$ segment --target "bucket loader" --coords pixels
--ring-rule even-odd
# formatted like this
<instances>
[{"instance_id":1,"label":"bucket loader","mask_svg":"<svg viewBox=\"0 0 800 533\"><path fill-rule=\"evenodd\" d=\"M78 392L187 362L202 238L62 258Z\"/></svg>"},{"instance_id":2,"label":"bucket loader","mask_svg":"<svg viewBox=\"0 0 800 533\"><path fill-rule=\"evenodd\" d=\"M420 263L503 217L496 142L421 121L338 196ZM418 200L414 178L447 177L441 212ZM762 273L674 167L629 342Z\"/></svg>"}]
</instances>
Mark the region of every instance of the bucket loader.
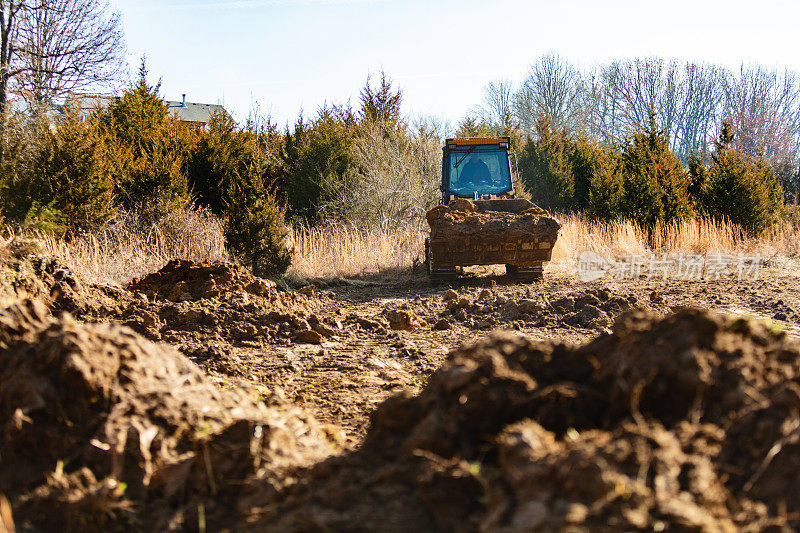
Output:
<instances>
[{"instance_id":1,"label":"bucket loader","mask_svg":"<svg viewBox=\"0 0 800 533\"><path fill-rule=\"evenodd\" d=\"M444 280L456 278L466 266L504 264L510 277L523 281L530 281L542 278L543 263L549 260L561 226L559 222L529 200L516 197L509 149L510 137L447 139L443 148L441 194L440 204L427 212L426 216L431 232L425 243L425 263L427 271L432 280Z\"/></svg>"}]
</instances>

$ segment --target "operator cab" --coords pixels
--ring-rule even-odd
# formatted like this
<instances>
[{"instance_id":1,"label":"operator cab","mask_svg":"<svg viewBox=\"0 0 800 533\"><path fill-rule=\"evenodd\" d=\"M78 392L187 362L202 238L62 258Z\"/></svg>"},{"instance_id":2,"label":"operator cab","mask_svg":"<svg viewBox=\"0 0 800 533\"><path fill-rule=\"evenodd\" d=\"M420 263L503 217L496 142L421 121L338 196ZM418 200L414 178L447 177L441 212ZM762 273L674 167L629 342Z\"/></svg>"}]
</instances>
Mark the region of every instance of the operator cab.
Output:
<instances>
[{"instance_id":1,"label":"operator cab","mask_svg":"<svg viewBox=\"0 0 800 533\"><path fill-rule=\"evenodd\" d=\"M442 182L443 203L448 203L451 197L479 199L501 196L514 196L514 191L509 153L510 137L487 138L448 139L443 149Z\"/></svg>"}]
</instances>

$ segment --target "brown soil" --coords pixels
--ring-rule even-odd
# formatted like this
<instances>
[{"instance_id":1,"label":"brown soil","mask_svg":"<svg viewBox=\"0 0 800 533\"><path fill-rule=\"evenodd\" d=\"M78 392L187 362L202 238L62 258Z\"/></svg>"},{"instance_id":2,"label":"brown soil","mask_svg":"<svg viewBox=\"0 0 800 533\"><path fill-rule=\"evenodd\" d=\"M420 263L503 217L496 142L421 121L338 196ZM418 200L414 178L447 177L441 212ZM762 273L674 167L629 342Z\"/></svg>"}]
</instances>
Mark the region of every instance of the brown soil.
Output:
<instances>
[{"instance_id":1,"label":"brown soil","mask_svg":"<svg viewBox=\"0 0 800 533\"><path fill-rule=\"evenodd\" d=\"M65 266L55 259L44 255L36 241L25 239L16 239L11 242L5 253L0 253L0 307L21 298L36 298L47 304L53 311L67 311L78 317L88 316L101 319L111 313L128 295L116 288L105 286L90 286L83 283Z\"/></svg>"},{"instance_id":2,"label":"brown soil","mask_svg":"<svg viewBox=\"0 0 800 533\"><path fill-rule=\"evenodd\" d=\"M440 205L428 211L426 217L431 230L431 239L445 239L449 237L479 237L486 242L527 241L555 241L561 224L536 205L526 200L509 200L512 209L516 207L518 212L482 210L469 200L459 198L446 206Z\"/></svg>"},{"instance_id":3,"label":"brown soil","mask_svg":"<svg viewBox=\"0 0 800 533\"><path fill-rule=\"evenodd\" d=\"M9 498L18 530L50 530L56 521L85 530L195 530L202 519L208 530L377 530L677 529L722 530L799 526L800 502L795 494L800 428L798 350L792 339L800 324L800 299L796 277L770 274L755 282L601 281L585 284L554 275L537 284L516 284L503 277L469 277L449 286L432 286L421 273L391 281L322 280L296 291L286 291L233 265L174 262L122 290L81 284L69 271L33 252L0 258L0 274L16 281L12 289L5 283L0 316L0 490ZM683 308L690 306L728 312L728 318ZM766 326L735 317L746 315L772 319ZM65 309L82 318L85 325L59 313ZM491 339L449 352L491 334Z\"/></svg>"},{"instance_id":4,"label":"brown soil","mask_svg":"<svg viewBox=\"0 0 800 533\"><path fill-rule=\"evenodd\" d=\"M763 325L688 309L658 321L641 312L625 316L612 333L578 348L561 344L532 342L519 336L502 334L454 352L418 396L397 397L377 408L363 446L355 452L314 467L304 479L269 502L253 528L281 531L348 529L393 531L430 530L454 531L589 530L677 529L711 531L783 529L800 508L794 490L800 480L795 469L784 468L800 459L796 421L800 402L800 345ZM756 418L762 423L755 446L748 431ZM781 461L771 460L771 449L783 442ZM741 449L751 452L742 460Z\"/></svg>"},{"instance_id":5,"label":"brown soil","mask_svg":"<svg viewBox=\"0 0 800 533\"><path fill-rule=\"evenodd\" d=\"M16 502L21 528L65 531L146 529L154 531L185 527L188 521L197 524L197 508L202 504L207 521L221 514L227 516L241 484L258 471L259 479L276 488L292 469L318 461L332 452L329 436L308 416L290 405L268 407L250 398L245 390L217 387L191 362L171 348L153 344L128 329L106 324L79 325L68 315L56 321L48 317L46 308L33 300L13 305L0 314L0 335L6 346L0 355L0 455L5 466L0 473L0 490Z\"/></svg>"}]
</instances>

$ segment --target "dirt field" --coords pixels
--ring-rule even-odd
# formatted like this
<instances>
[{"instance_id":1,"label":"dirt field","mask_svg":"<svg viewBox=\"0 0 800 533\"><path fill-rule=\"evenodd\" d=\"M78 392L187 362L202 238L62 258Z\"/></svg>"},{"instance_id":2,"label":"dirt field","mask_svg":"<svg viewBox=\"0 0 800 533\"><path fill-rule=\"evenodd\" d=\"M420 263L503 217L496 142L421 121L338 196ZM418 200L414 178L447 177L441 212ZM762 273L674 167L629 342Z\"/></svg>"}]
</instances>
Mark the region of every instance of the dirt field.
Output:
<instances>
[{"instance_id":1,"label":"dirt field","mask_svg":"<svg viewBox=\"0 0 800 533\"><path fill-rule=\"evenodd\" d=\"M19 249L4 259L3 309L0 320L0 484L2 519L13 515L17 530L167 530L463 530L507 531L569 529L785 530L800 525L796 462L800 457L800 308L800 280L791 272L766 271L758 281L578 281L574 274L546 272L544 282L518 285L501 276L474 274L456 283L431 285L421 272L357 280L327 279L287 291L231 265L174 262L123 289L84 285L59 264ZM769 318L761 325L738 317Z\"/></svg>"}]
</instances>

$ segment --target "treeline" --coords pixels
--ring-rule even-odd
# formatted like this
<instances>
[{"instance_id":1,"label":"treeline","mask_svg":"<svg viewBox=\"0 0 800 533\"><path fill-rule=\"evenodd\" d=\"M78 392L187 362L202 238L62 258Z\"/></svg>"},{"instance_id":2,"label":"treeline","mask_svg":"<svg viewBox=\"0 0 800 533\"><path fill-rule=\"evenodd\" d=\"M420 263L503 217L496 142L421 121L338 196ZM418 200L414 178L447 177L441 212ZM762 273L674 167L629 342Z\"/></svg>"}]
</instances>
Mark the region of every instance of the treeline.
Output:
<instances>
[{"instance_id":1,"label":"treeline","mask_svg":"<svg viewBox=\"0 0 800 533\"><path fill-rule=\"evenodd\" d=\"M677 221L690 216L704 216L732 222L742 227L752 234L758 234L778 220L783 211L783 189L764 157L753 157L735 146L735 137L731 123L725 122L709 156L693 155L685 167L671 147L668 132L659 128L653 115L648 126L633 134L617 146L592 140L584 135L572 135L565 129L556 130L546 117L539 120L536 138L530 138L523 144L519 167L525 187L536 201L546 208L559 211L581 211L593 218L602 220L623 219L633 220L646 227L653 227L659 223Z\"/></svg>"},{"instance_id":2,"label":"treeline","mask_svg":"<svg viewBox=\"0 0 800 533\"><path fill-rule=\"evenodd\" d=\"M629 218L646 226L692 215L725 218L757 234L782 216L785 202L796 204L800 187L800 76L792 71L769 70L755 64L735 72L713 65L643 58L616 61L583 70L556 55L541 56L518 86L505 79L486 85L483 103L475 107L459 124L458 135L510 134L520 155L520 174L533 199L551 209L580 211L599 219Z\"/></svg>"},{"instance_id":3,"label":"treeline","mask_svg":"<svg viewBox=\"0 0 800 533\"><path fill-rule=\"evenodd\" d=\"M539 117L548 115L556 128L566 128L572 133L584 133L593 139L612 144L618 143L648 124L651 112L655 112L657 125L667 132L672 147L681 160L686 162L691 154L710 152L722 121L727 120L738 133L736 145L752 155L761 153L768 158L784 158L796 162L800 139L800 74L790 70L771 70L759 65L742 66L736 71L712 64L648 58L618 60L584 69L555 54L547 54L536 60L518 86L505 79L487 84L485 102L471 114L490 123L519 128L525 134L535 136Z\"/></svg>"},{"instance_id":4,"label":"treeline","mask_svg":"<svg viewBox=\"0 0 800 533\"><path fill-rule=\"evenodd\" d=\"M139 212L138 221L190 205L210 210L223 221L228 249L259 274L282 273L290 263L286 225L340 222L388 227L414 222L424 229L424 214L440 197L441 145L446 136L510 135L519 163L522 191L549 210L582 212L597 220L631 219L647 227L692 216L726 219L757 235L785 214L784 200L797 198L798 78L791 72L779 74L756 67L734 74L715 67L649 60L617 62L584 72L555 56L543 56L516 90L509 81L488 84L485 101L466 115L454 131L431 119L411 121L402 114L402 93L384 73L362 86L357 105L323 105L310 119L302 114L282 131L270 120L254 114L241 124L221 112L203 129L180 123L170 114L157 85L149 85L143 64L137 81L108 106L86 116L69 111L61 117L48 107L11 115L4 121L0 151L0 221L72 235L98 230L121 212Z\"/></svg>"},{"instance_id":5,"label":"treeline","mask_svg":"<svg viewBox=\"0 0 800 533\"><path fill-rule=\"evenodd\" d=\"M324 105L310 121L300 115L292 129L281 132L271 120L253 116L240 125L224 112L214 115L205 129L178 123L159 94L159 85L149 85L143 63L137 82L109 105L86 116L68 108L63 117L49 107L11 116L5 125L0 154L0 221L70 235L97 230L122 211L137 211L145 221L188 205L205 207L223 220L228 249L262 276L284 272L290 261L285 221L313 224L335 220L395 225L413 218L420 221L437 194L441 139L435 127L427 123L409 124L400 115L402 95L382 72L375 89L368 79L360 94L360 108Z\"/></svg>"}]
</instances>

